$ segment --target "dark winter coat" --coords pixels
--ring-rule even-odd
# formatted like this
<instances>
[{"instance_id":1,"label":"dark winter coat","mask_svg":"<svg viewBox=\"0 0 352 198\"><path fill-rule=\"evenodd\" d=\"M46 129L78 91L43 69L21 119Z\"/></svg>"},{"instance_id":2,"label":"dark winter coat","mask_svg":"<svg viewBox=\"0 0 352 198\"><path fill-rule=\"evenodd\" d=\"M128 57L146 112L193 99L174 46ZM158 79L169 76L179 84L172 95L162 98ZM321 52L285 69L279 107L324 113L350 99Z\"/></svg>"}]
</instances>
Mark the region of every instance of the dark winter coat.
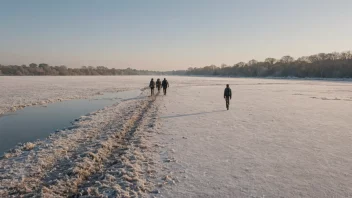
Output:
<instances>
[{"instance_id":1,"label":"dark winter coat","mask_svg":"<svg viewBox=\"0 0 352 198\"><path fill-rule=\"evenodd\" d=\"M155 86L155 82L152 80L151 79L149 86L150 88L154 88Z\"/></svg>"},{"instance_id":2,"label":"dark winter coat","mask_svg":"<svg viewBox=\"0 0 352 198\"><path fill-rule=\"evenodd\" d=\"M161 87L161 81L159 80L156 81L156 86L159 87Z\"/></svg>"},{"instance_id":3,"label":"dark winter coat","mask_svg":"<svg viewBox=\"0 0 352 198\"><path fill-rule=\"evenodd\" d=\"M232 96L232 92L230 88L225 88L224 93L224 97L227 97L231 98Z\"/></svg>"},{"instance_id":4,"label":"dark winter coat","mask_svg":"<svg viewBox=\"0 0 352 198\"><path fill-rule=\"evenodd\" d=\"M163 80L162 82L162 86L165 90L168 86L169 88L169 84L167 80Z\"/></svg>"}]
</instances>

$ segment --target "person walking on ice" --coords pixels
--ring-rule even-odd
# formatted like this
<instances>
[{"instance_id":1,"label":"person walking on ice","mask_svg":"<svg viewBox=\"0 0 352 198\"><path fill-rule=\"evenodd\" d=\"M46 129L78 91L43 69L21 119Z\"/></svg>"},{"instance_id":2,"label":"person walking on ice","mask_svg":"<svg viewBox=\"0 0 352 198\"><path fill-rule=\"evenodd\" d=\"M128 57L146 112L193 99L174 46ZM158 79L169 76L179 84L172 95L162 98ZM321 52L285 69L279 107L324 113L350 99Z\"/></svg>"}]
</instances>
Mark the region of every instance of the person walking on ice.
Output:
<instances>
[{"instance_id":1,"label":"person walking on ice","mask_svg":"<svg viewBox=\"0 0 352 198\"><path fill-rule=\"evenodd\" d=\"M227 84L225 89L224 92L224 98L226 102L226 107L228 111L229 109L230 101L232 96L232 92L229 86L229 84Z\"/></svg>"},{"instance_id":2,"label":"person walking on ice","mask_svg":"<svg viewBox=\"0 0 352 198\"><path fill-rule=\"evenodd\" d=\"M169 87L169 84L167 80L166 79L165 77L164 80L163 79L162 84L164 94L165 96L167 92L167 88Z\"/></svg>"},{"instance_id":3,"label":"person walking on ice","mask_svg":"<svg viewBox=\"0 0 352 198\"><path fill-rule=\"evenodd\" d=\"M161 82L159 78L158 78L156 82L156 86L158 90L158 92L160 92L161 84Z\"/></svg>"},{"instance_id":4,"label":"person walking on ice","mask_svg":"<svg viewBox=\"0 0 352 198\"><path fill-rule=\"evenodd\" d=\"M155 95L154 94L155 83L153 79L153 77L150 82L149 86L151 90L151 96Z\"/></svg>"}]
</instances>

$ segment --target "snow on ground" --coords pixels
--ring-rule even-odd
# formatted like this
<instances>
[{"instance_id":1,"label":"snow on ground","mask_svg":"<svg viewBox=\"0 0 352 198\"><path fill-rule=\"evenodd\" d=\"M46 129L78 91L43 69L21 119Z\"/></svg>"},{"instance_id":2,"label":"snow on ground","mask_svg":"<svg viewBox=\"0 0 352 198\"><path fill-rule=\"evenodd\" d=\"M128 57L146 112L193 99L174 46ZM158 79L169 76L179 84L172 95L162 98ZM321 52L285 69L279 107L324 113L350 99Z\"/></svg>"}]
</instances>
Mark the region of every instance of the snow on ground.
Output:
<instances>
[{"instance_id":1,"label":"snow on ground","mask_svg":"<svg viewBox=\"0 0 352 198\"><path fill-rule=\"evenodd\" d=\"M167 96L145 97L149 90L144 91L141 97L125 101L81 117L72 128L53 134L47 139L21 145L15 148L0 160L0 197L38 196L49 197L86 196L139 197L155 196L160 197L352 197L352 181L351 176L352 148L350 144L352 137L351 127L352 83L346 82L252 79L175 77L167 77L171 86ZM0 77L1 95L0 109L4 112L13 106L57 98L68 99L78 97L87 97L98 92L115 91L128 88L139 89L148 85L151 76L133 77ZM225 102L222 96L226 82L231 85L233 96L229 112L225 110Z\"/></svg>"},{"instance_id":2,"label":"snow on ground","mask_svg":"<svg viewBox=\"0 0 352 198\"><path fill-rule=\"evenodd\" d=\"M220 87L205 78L200 86L187 86L171 87L167 96L158 101L160 107L159 115L162 126L154 141L161 145L156 159L163 163L164 168L159 175L168 175L176 184L160 189L162 197L321 197L352 197L352 117L352 83L342 82L307 81L238 79L223 79ZM229 111L225 111L225 102L223 98L223 92L226 82L230 84L233 94Z\"/></svg>"},{"instance_id":3,"label":"snow on ground","mask_svg":"<svg viewBox=\"0 0 352 198\"><path fill-rule=\"evenodd\" d=\"M0 160L0 197L66 197L70 196L91 197L142 197L154 190L154 184L147 179L153 176L155 169L147 151L148 146L147 135L152 133L157 126L156 117L156 107L152 105L155 98L146 97L146 91L141 97L125 101L81 117L72 129L61 131L51 135L46 139L16 147L10 152L6 154L4 158Z\"/></svg>"}]
</instances>

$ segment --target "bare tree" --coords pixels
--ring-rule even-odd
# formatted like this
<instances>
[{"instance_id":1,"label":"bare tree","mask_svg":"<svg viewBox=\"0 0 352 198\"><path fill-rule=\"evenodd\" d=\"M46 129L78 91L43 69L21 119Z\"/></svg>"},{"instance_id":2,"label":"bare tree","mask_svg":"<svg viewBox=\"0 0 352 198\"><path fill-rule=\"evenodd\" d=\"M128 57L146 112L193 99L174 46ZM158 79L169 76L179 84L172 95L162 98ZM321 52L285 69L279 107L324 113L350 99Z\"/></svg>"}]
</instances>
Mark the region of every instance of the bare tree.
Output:
<instances>
[{"instance_id":1,"label":"bare tree","mask_svg":"<svg viewBox=\"0 0 352 198\"><path fill-rule=\"evenodd\" d=\"M303 56L301 57L300 57L296 60L299 62L303 62L307 63L310 62L308 57L307 56Z\"/></svg>"},{"instance_id":2,"label":"bare tree","mask_svg":"<svg viewBox=\"0 0 352 198\"><path fill-rule=\"evenodd\" d=\"M253 59L249 61L248 64L249 65L253 65L258 63L258 61Z\"/></svg>"},{"instance_id":3,"label":"bare tree","mask_svg":"<svg viewBox=\"0 0 352 198\"><path fill-rule=\"evenodd\" d=\"M294 58L288 55L284 56L280 59L280 62L285 63L290 63L294 61Z\"/></svg>"},{"instance_id":4,"label":"bare tree","mask_svg":"<svg viewBox=\"0 0 352 198\"><path fill-rule=\"evenodd\" d=\"M240 62L236 64L236 66L241 67L243 67L247 65L243 62Z\"/></svg>"},{"instance_id":5,"label":"bare tree","mask_svg":"<svg viewBox=\"0 0 352 198\"><path fill-rule=\"evenodd\" d=\"M29 67L34 68L38 67L37 66L37 64L33 63L32 62L29 66Z\"/></svg>"},{"instance_id":6,"label":"bare tree","mask_svg":"<svg viewBox=\"0 0 352 198\"><path fill-rule=\"evenodd\" d=\"M267 58L266 57L265 62L266 62L272 65L272 64L276 63L276 59L274 58L269 58L271 57Z\"/></svg>"}]
</instances>

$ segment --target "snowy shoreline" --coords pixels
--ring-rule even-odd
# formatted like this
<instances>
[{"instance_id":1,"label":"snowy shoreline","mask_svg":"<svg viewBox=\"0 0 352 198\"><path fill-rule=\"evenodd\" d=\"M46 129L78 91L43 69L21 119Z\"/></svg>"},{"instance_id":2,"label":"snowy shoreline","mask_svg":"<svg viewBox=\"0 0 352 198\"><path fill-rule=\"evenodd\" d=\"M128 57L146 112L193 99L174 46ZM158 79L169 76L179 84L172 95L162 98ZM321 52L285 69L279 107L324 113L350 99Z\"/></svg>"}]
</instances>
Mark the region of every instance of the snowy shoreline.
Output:
<instances>
[{"instance_id":1,"label":"snowy shoreline","mask_svg":"<svg viewBox=\"0 0 352 198\"><path fill-rule=\"evenodd\" d=\"M151 160L147 134L153 134L158 124L155 119L157 107L153 105L155 98L145 97L145 92L142 98L125 101L81 117L71 129L65 130L52 134L47 139L24 144L13 149L0 160L0 197L35 196L70 196L74 195L87 196L142 196L154 190L155 184L146 178L152 176L156 171L155 163Z\"/></svg>"}]
</instances>

